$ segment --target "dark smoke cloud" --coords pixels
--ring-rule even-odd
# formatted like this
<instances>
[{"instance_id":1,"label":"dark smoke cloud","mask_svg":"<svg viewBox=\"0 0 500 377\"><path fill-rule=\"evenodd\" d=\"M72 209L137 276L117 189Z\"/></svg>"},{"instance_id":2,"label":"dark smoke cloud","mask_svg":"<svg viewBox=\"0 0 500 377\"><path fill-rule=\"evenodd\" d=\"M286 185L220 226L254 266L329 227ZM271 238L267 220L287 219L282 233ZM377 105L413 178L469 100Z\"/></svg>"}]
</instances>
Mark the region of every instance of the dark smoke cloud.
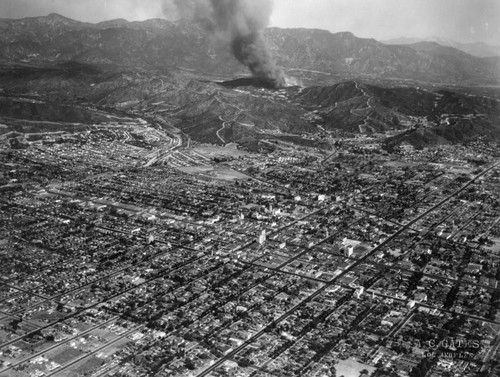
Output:
<instances>
[{"instance_id":1,"label":"dark smoke cloud","mask_svg":"<svg viewBox=\"0 0 500 377\"><path fill-rule=\"evenodd\" d=\"M165 4L165 13L172 15L172 12L176 12L177 17L192 19L206 18L212 21L215 34L217 38L227 41L236 59L248 67L254 76L268 81L275 87L286 87L286 78L282 70L277 67L263 35L263 31L269 24L273 5L271 0L168 0Z\"/></svg>"}]
</instances>

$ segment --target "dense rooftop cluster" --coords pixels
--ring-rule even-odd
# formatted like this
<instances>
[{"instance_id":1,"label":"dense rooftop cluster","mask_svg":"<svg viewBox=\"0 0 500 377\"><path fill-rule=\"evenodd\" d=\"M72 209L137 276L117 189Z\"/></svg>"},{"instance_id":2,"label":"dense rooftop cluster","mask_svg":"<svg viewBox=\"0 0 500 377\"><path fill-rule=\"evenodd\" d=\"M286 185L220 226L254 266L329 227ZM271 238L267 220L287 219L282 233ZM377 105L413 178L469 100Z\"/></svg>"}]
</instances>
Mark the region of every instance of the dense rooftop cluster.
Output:
<instances>
[{"instance_id":1,"label":"dense rooftop cluster","mask_svg":"<svg viewBox=\"0 0 500 377\"><path fill-rule=\"evenodd\" d=\"M71 133L48 134L1 151L0 202L0 376L292 376L327 376L340 375L409 376L492 375L498 372L500 317L500 151L484 141L462 146L417 151L404 146L388 154L375 137L332 137L329 153L310 147L282 147L266 155L194 144L180 149L186 139L140 119L135 124L114 122Z\"/></svg>"}]
</instances>

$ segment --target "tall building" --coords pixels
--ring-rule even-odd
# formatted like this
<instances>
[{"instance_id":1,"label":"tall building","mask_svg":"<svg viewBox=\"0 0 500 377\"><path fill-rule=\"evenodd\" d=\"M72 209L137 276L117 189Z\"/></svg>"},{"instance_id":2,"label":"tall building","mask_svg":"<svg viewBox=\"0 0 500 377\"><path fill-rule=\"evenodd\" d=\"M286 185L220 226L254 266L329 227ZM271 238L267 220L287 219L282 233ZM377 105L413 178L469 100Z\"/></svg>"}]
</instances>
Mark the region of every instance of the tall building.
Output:
<instances>
[{"instance_id":1,"label":"tall building","mask_svg":"<svg viewBox=\"0 0 500 377\"><path fill-rule=\"evenodd\" d=\"M354 294L354 296L358 299L363 295L364 291L364 287L362 286L357 288Z\"/></svg>"},{"instance_id":2,"label":"tall building","mask_svg":"<svg viewBox=\"0 0 500 377\"><path fill-rule=\"evenodd\" d=\"M266 230L262 230L262 231L257 240L258 243L262 245L266 240Z\"/></svg>"},{"instance_id":3,"label":"tall building","mask_svg":"<svg viewBox=\"0 0 500 377\"><path fill-rule=\"evenodd\" d=\"M153 244L155 240L155 237L151 234L149 234L146 238L146 244Z\"/></svg>"},{"instance_id":4,"label":"tall building","mask_svg":"<svg viewBox=\"0 0 500 377\"><path fill-rule=\"evenodd\" d=\"M346 247L346 256L351 257L353 255L354 247L351 245L350 245Z\"/></svg>"}]
</instances>

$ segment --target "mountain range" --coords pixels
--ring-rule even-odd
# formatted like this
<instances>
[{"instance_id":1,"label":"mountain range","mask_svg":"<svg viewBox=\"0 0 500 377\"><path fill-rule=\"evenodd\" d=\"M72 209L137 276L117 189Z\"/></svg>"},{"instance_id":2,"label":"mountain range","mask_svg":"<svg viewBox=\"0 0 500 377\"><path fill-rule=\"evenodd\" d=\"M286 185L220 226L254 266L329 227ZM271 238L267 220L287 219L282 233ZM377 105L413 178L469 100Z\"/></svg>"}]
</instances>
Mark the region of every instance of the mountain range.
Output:
<instances>
[{"instance_id":1,"label":"mountain range","mask_svg":"<svg viewBox=\"0 0 500 377\"><path fill-rule=\"evenodd\" d=\"M500 59L495 57L482 58L433 42L420 42L409 45L388 45L375 40L358 38L351 33L331 33L325 30L268 28L265 32L266 41L277 63L289 75L302 79L305 85L275 90L257 78L248 78L248 71L231 54L228 47L213 38L210 22L205 20L173 22L157 19L140 22L115 20L94 24L78 22L56 14L17 20L0 19L0 123L10 125L1 132L36 132L36 127L55 127L51 122L60 122L72 130L76 123L83 124L103 121L100 111L143 117L160 124L176 127L194 140L212 143L236 142L251 150L260 150L262 144L275 140L311 145L307 134L325 134L325 148L329 148L326 132L352 135L356 133L381 134L388 131L399 134L386 142L390 148L405 142L419 148L434 144L467 142L481 136L500 141L500 94L497 87L500 76ZM39 120L48 122L37 126Z\"/></svg>"},{"instance_id":2,"label":"mountain range","mask_svg":"<svg viewBox=\"0 0 500 377\"><path fill-rule=\"evenodd\" d=\"M483 42L478 42L462 43L449 39L432 36L427 38L410 38L404 37L381 41L384 43L391 45L411 45L423 42L434 42L446 47L452 47L477 57L496 57L500 56L500 45L493 45Z\"/></svg>"},{"instance_id":3,"label":"mountain range","mask_svg":"<svg viewBox=\"0 0 500 377\"><path fill-rule=\"evenodd\" d=\"M49 16L19 19L0 19L0 62L7 63L19 62L35 64L71 61L103 65L110 64L147 69L177 66L210 74L225 75L243 74L247 71L231 55L228 47L216 40L211 33L211 25L207 20L170 22L162 19L157 19L140 22L128 22L120 19L94 24L80 22L55 14ZM500 58L482 58L468 54L455 48L425 42L408 45L388 45L372 39L359 38L348 32L334 33L322 30L269 28L265 32L265 36L278 64L286 70L311 71L348 78L359 77L427 81L442 83L487 83L498 82L500 77Z\"/></svg>"},{"instance_id":4,"label":"mountain range","mask_svg":"<svg viewBox=\"0 0 500 377\"><path fill-rule=\"evenodd\" d=\"M359 133L373 134L396 131L399 135L388 141L390 147L406 142L420 148L430 145L471 141L482 135L500 142L500 100L491 97L441 90L434 91L412 87L383 87L350 80L331 85L289 88L278 90L261 88L253 81L240 79L223 82L196 78L196 74L177 69L166 72L138 70L126 68L105 69L74 62L45 67L13 66L0 68L0 80L5 99L0 101L0 123L11 125L3 131L33 132L54 122L67 123L72 130L75 122L89 124L102 121L102 116L96 115L92 109L98 108L107 112L138 116L174 126L197 141L221 144L222 140L237 143L251 150L258 150L261 142L277 140L309 145L311 141L299 135L310 134L341 133L348 136ZM36 120L45 122L37 126Z\"/></svg>"}]
</instances>

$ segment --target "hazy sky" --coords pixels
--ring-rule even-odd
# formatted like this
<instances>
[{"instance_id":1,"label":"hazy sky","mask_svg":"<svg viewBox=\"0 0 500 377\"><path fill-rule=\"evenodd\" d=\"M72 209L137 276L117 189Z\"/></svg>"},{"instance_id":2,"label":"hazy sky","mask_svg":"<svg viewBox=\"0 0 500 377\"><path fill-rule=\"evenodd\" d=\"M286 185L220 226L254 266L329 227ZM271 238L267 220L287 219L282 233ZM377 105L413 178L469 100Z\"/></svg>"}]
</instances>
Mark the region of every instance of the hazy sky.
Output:
<instances>
[{"instance_id":1,"label":"hazy sky","mask_svg":"<svg viewBox=\"0 0 500 377\"><path fill-rule=\"evenodd\" d=\"M351 31L359 37L372 37L378 39L385 39L403 36L408 37L422 37L435 36L453 39L459 41L486 41L500 45L500 0L308 0L276 0L273 16L273 23L280 26L290 26L327 29L333 31Z\"/></svg>"},{"instance_id":2,"label":"hazy sky","mask_svg":"<svg viewBox=\"0 0 500 377\"><path fill-rule=\"evenodd\" d=\"M500 0L276 0L271 25L282 27L301 27L326 29L333 32L350 31L360 37L369 37L381 40L399 37L423 37L434 36L453 39L461 42L482 41L500 45ZM116 18L124 18L130 20L141 20L149 18L162 17L162 2L168 0L0 0L0 18L18 18L30 16L44 15L53 12L84 21L94 22Z\"/></svg>"}]
</instances>

